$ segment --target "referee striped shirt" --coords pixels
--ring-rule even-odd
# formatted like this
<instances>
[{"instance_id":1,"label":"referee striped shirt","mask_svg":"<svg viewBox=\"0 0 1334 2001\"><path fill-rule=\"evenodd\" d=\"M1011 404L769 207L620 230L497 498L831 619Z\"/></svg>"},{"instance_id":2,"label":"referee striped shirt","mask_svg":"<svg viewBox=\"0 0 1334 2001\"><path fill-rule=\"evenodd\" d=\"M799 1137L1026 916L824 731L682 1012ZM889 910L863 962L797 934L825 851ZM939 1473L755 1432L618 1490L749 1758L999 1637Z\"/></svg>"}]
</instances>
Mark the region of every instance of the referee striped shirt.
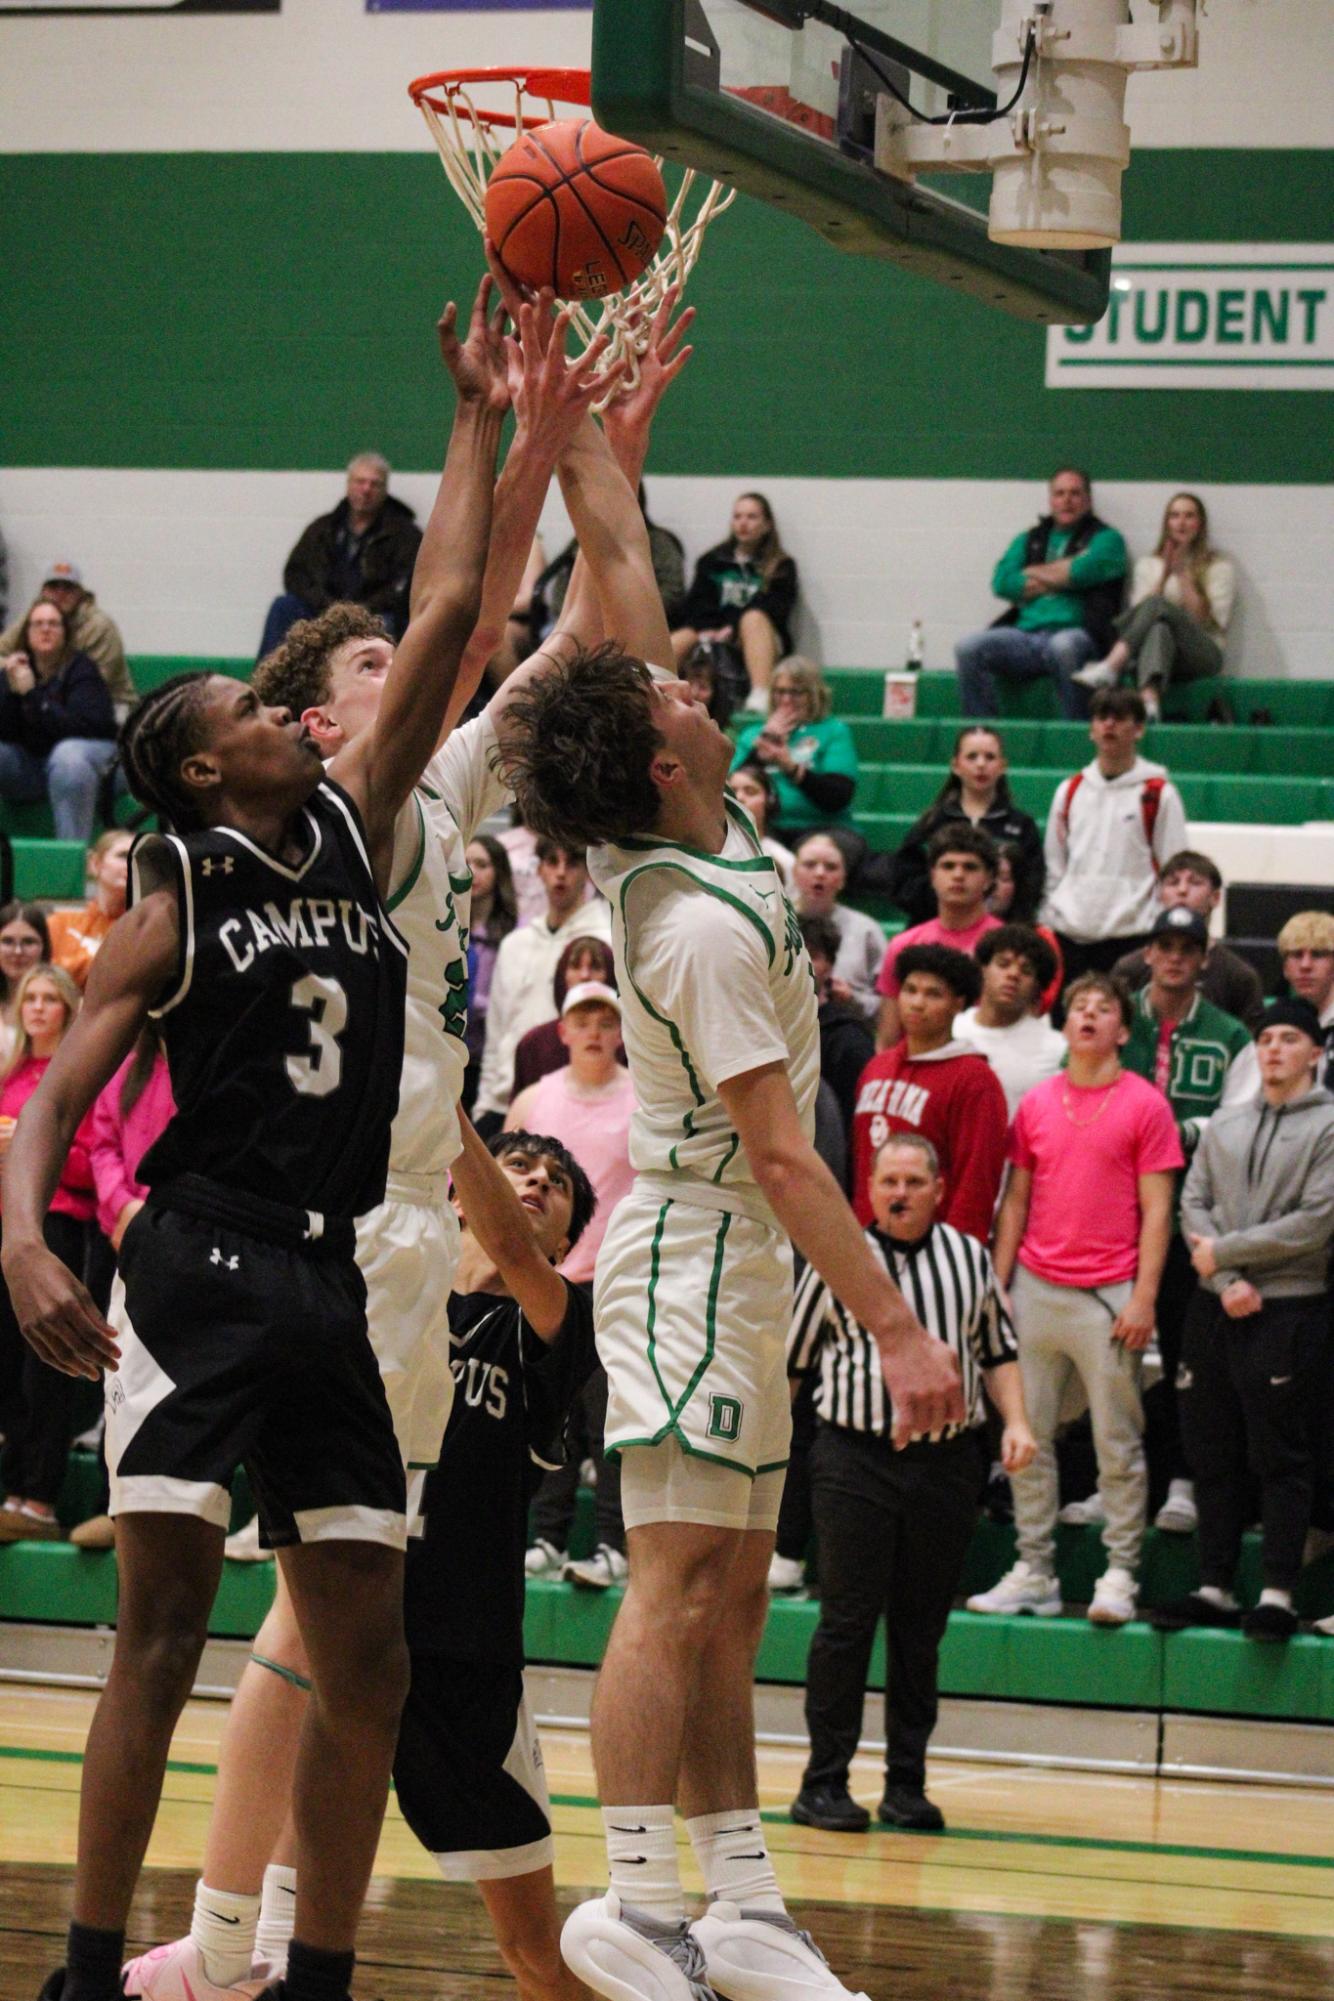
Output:
<instances>
[{"instance_id":1,"label":"referee striped shirt","mask_svg":"<svg viewBox=\"0 0 1334 2001\"><path fill-rule=\"evenodd\" d=\"M916 1245L897 1244L871 1227L866 1232L866 1241L926 1330L952 1348L960 1362L967 1419L944 1429L942 1437L955 1436L984 1422L982 1371L1019 1358L1013 1328L999 1294L989 1253L977 1240L947 1224L935 1223ZM893 1430L894 1418L875 1340L835 1298L813 1266L807 1266L797 1289L788 1348L788 1374L795 1377L817 1372L815 1409L825 1421L849 1430L886 1434Z\"/></svg>"}]
</instances>

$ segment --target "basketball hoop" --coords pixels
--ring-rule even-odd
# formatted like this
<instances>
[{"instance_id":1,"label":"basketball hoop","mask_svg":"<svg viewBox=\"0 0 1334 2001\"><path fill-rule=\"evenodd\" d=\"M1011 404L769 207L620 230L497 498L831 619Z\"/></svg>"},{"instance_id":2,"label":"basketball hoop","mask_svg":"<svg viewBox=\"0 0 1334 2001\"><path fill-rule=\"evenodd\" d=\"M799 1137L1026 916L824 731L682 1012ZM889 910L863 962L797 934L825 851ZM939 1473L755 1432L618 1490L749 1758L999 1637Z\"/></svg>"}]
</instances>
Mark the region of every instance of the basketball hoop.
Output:
<instances>
[{"instance_id":1,"label":"basketball hoop","mask_svg":"<svg viewBox=\"0 0 1334 2001\"><path fill-rule=\"evenodd\" d=\"M407 88L431 131L449 182L480 232L485 232L485 195L491 172L519 131L532 129L567 114L556 107L590 108L590 74L587 70L480 68L436 72L416 79ZM639 357L646 345L656 313L669 287L683 288L697 261L707 226L734 200L737 190L686 169L667 213L663 243L644 273L623 291L592 302L568 302L576 337L585 348L604 331L611 336L599 366L602 373L622 359L628 366L615 394L637 383Z\"/></svg>"}]
</instances>

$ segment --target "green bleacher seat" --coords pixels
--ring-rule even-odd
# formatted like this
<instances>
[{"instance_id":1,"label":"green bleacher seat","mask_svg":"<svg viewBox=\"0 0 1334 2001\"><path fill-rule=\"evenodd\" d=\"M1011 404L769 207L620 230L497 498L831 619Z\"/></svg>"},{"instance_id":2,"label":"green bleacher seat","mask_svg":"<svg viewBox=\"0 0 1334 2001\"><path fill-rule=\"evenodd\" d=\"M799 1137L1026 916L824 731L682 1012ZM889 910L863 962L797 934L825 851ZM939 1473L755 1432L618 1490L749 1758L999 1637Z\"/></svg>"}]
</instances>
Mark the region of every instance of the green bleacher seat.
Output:
<instances>
[{"instance_id":1,"label":"green bleacher seat","mask_svg":"<svg viewBox=\"0 0 1334 2001\"><path fill-rule=\"evenodd\" d=\"M128 660L132 680L140 694L147 693L177 674L192 671L205 671L224 674L243 680L248 680L255 664L252 658L192 656L131 655Z\"/></svg>"},{"instance_id":2,"label":"green bleacher seat","mask_svg":"<svg viewBox=\"0 0 1334 2001\"><path fill-rule=\"evenodd\" d=\"M25 900L44 901L82 901L86 890L86 851L82 843L17 837L12 840L15 896Z\"/></svg>"},{"instance_id":3,"label":"green bleacher seat","mask_svg":"<svg viewBox=\"0 0 1334 2001\"><path fill-rule=\"evenodd\" d=\"M1267 711L1275 728L1334 728L1334 680L1279 680L1226 676L1171 688L1166 705L1169 717L1203 724L1215 699L1223 698L1239 726L1249 727L1252 713ZM834 692L834 711L844 717L881 715L883 700L883 674L880 669L826 669L826 677ZM1023 683L999 683L1001 722L1011 719L1058 720L1054 685L1046 680ZM920 674L917 692L917 719L959 717L957 679L950 669L931 669Z\"/></svg>"}]
</instances>

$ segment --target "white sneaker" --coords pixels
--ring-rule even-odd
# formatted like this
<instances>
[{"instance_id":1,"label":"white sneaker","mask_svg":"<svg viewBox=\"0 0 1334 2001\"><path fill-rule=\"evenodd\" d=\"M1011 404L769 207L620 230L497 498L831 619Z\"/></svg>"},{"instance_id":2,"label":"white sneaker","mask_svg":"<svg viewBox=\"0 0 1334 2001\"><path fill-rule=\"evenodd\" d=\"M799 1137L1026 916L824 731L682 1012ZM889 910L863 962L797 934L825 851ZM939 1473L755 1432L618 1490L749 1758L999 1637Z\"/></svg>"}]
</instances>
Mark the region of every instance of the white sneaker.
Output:
<instances>
[{"instance_id":1,"label":"white sneaker","mask_svg":"<svg viewBox=\"0 0 1334 2001\"><path fill-rule=\"evenodd\" d=\"M1057 1617L1063 1608L1058 1580L1032 1571L1025 1561L1021 1560L989 1591L969 1597L966 1601L966 1610L989 1614L1031 1614L1042 1617Z\"/></svg>"},{"instance_id":2,"label":"white sneaker","mask_svg":"<svg viewBox=\"0 0 1334 2001\"><path fill-rule=\"evenodd\" d=\"M840 1982L809 1932L801 1930L785 1912L747 1909L719 1899L690 1927L703 1950L710 1984L729 2001L798 2001L798 1996L824 1997L824 2001L870 2001L864 1993L855 1993Z\"/></svg>"},{"instance_id":3,"label":"white sneaker","mask_svg":"<svg viewBox=\"0 0 1334 2001\"><path fill-rule=\"evenodd\" d=\"M1146 713L1146 722L1154 724L1160 723L1162 719L1161 700L1156 693L1146 688L1140 690Z\"/></svg>"},{"instance_id":4,"label":"white sneaker","mask_svg":"<svg viewBox=\"0 0 1334 2001\"><path fill-rule=\"evenodd\" d=\"M1070 676L1071 681L1087 689L1115 686L1118 678L1116 670L1109 666L1106 660L1089 663Z\"/></svg>"},{"instance_id":5,"label":"white sneaker","mask_svg":"<svg viewBox=\"0 0 1334 2001\"><path fill-rule=\"evenodd\" d=\"M1087 1615L1090 1622L1107 1626L1123 1625L1136 1617L1137 1610L1138 1587L1135 1577L1127 1570L1118 1566L1110 1566L1096 1582L1094 1596Z\"/></svg>"},{"instance_id":6,"label":"white sneaker","mask_svg":"<svg viewBox=\"0 0 1334 2001\"><path fill-rule=\"evenodd\" d=\"M225 1557L233 1561L254 1562L272 1560L274 1551L260 1547L259 1526L257 1515L239 1530L225 1539L224 1546Z\"/></svg>"},{"instance_id":7,"label":"white sneaker","mask_svg":"<svg viewBox=\"0 0 1334 2001\"><path fill-rule=\"evenodd\" d=\"M536 1578L555 1578L562 1574L567 1560L566 1553L557 1549L553 1544L539 1537L525 1553L524 1566L526 1576Z\"/></svg>"},{"instance_id":8,"label":"white sneaker","mask_svg":"<svg viewBox=\"0 0 1334 2001\"><path fill-rule=\"evenodd\" d=\"M768 1590L772 1593L791 1593L803 1589L805 1584L805 1573L804 1564L801 1560L783 1557L775 1553L769 1566L767 1582Z\"/></svg>"},{"instance_id":9,"label":"white sneaker","mask_svg":"<svg viewBox=\"0 0 1334 2001\"><path fill-rule=\"evenodd\" d=\"M264 1994L272 1979L272 1970L261 1963L252 1963L251 1976L224 1988L207 1977L201 1955L192 1938L187 1937L159 1947L131 1961L122 1969L123 1993L128 1997L142 1997L142 2001L253 2001Z\"/></svg>"},{"instance_id":10,"label":"white sneaker","mask_svg":"<svg viewBox=\"0 0 1334 2001\"><path fill-rule=\"evenodd\" d=\"M595 1993L615 2001L719 2001L707 1981L704 1954L685 1919L674 1926L621 1903L619 1896L610 1889L605 1896L579 1904L567 1919L561 1933L561 1954L566 1965Z\"/></svg>"},{"instance_id":11,"label":"white sneaker","mask_svg":"<svg viewBox=\"0 0 1334 2001\"><path fill-rule=\"evenodd\" d=\"M1154 1518L1154 1527L1162 1532L1185 1535L1193 1533L1198 1525L1198 1512L1194 1496L1193 1482L1182 1479L1175 1479L1170 1482L1168 1495Z\"/></svg>"},{"instance_id":12,"label":"white sneaker","mask_svg":"<svg viewBox=\"0 0 1334 2001\"><path fill-rule=\"evenodd\" d=\"M1334 1615L1313 1622L1313 1630L1334 1638Z\"/></svg>"},{"instance_id":13,"label":"white sneaker","mask_svg":"<svg viewBox=\"0 0 1334 2001\"><path fill-rule=\"evenodd\" d=\"M1102 1527L1106 1521L1105 1507L1100 1493L1096 1488L1093 1493L1083 1499L1069 1503L1059 1511L1058 1520L1067 1525Z\"/></svg>"},{"instance_id":14,"label":"white sneaker","mask_svg":"<svg viewBox=\"0 0 1334 2001\"><path fill-rule=\"evenodd\" d=\"M592 1555L583 1559L565 1561L562 1573L565 1579L580 1587L602 1590L625 1581L628 1574L628 1563L624 1554L605 1544L600 1544Z\"/></svg>"}]
</instances>

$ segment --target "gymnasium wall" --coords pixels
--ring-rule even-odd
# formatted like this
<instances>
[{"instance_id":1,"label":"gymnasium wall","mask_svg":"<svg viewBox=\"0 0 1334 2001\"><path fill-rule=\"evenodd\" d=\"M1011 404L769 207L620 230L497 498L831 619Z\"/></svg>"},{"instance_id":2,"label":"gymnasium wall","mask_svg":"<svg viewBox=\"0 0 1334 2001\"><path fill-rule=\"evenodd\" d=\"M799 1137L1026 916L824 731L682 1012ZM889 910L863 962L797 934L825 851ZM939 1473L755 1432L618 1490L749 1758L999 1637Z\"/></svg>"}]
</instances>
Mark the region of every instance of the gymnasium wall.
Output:
<instances>
[{"instance_id":1,"label":"gymnasium wall","mask_svg":"<svg viewBox=\"0 0 1334 2001\"><path fill-rule=\"evenodd\" d=\"M295 533L339 495L338 467L367 444L387 451L403 497L428 505L446 410L431 328L441 297L470 288L478 252L403 86L416 71L449 63L587 60L586 12L367 15L358 0L286 0L278 16L0 17L0 208L10 308L0 319L0 515L17 603L56 554L80 560L135 651L249 652ZM1248 673L1331 674L1334 590L1328 558L1330 396L1299 391L1052 391L1044 387L1046 335L879 264L843 257L792 220L743 200L717 225L691 289L700 310L697 358L663 413L649 474L653 509L696 553L723 531L730 495L753 481L770 493L807 584L804 642L832 663L886 665L900 655L911 618L925 621L929 664L946 665L953 636L992 614L986 582L999 545L1037 510L1044 472L1064 457L1092 466L1100 509L1143 548L1172 486L1199 485L1243 577L1234 659ZM1200 73L1131 81L1135 157L1126 180L1125 235L1136 242L1308 244L1325 233L1334 207L1330 95L1313 87L1334 53L1330 0L1212 0ZM551 547L566 533L555 502L546 525Z\"/></svg>"}]
</instances>

